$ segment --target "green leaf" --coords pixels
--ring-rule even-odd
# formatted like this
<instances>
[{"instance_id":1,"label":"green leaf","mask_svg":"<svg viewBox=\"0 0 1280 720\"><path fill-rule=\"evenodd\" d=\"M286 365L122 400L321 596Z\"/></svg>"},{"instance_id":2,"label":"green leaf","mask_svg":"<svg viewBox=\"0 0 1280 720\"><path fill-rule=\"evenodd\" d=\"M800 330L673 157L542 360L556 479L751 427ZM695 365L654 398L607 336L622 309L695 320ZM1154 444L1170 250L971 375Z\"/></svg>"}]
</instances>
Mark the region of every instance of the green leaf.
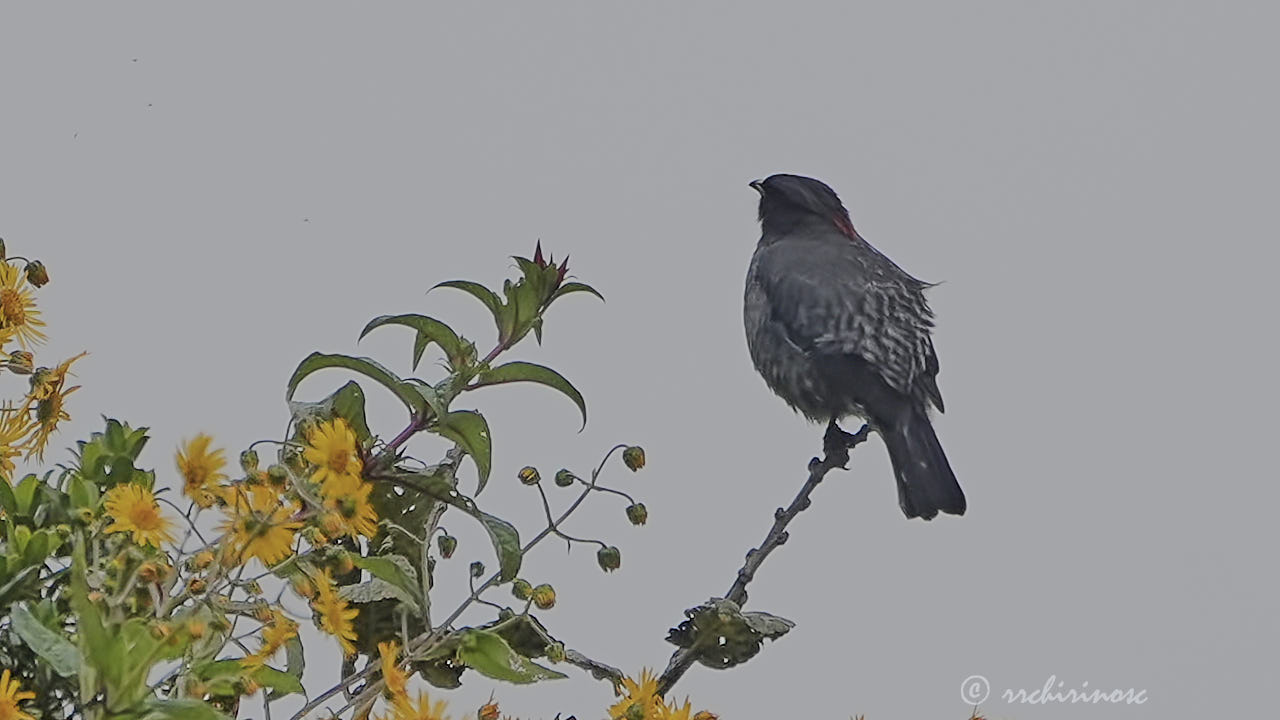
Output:
<instances>
[{"instance_id":1,"label":"green leaf","mask_svg":"<svg viewBox=\"0 0 1280 720\"><path fill-rule=\"evenodd\" d=\"M427 405L424 399L413 387L395 374L372 359L335 354L326 354L315 352L303 360L288 381L286 399L291 399L299 383L308 376L318 370L328 368L341 368L360 373L378 382L393 392L415 416L422 416Z\"/></svg>"},{"instance_id":2,"label":"green leaf","mask_svg":"<svg viewBox=\"0 0 1280 720\"><path fill-rule=\"evenodd\" d=\"M16 514L20 516L30 516L32 509L33 501L41 483L35 474L29 474L22 479L13 489L13 493L16 501Z\"/></svg>"},{"instance_id":3,"label":"green leaf","mask_svg":"<svg viewBox=\"0 0 1280 720\"><path fill-rule=\"evenodd\" d=\"M230 720L229 716L216 709L212 705L196 699L161 699L152 698L145 703L146 713L142 720Z\"/></svg>"},{"instance_id":4,"label":"green leaf","mask_svg":"<svg viewBox=\"0 0 1280 720\"><path fill-rule=\"evenodd\" d=\"M372 576L403 591L403 596L416 605L416 609L420 612L422 606L421 591L416 570L408 559L399 555L381 555L383 556L360 557L353 556L351 559L356 566L369 572Z\"/></svg>"},{"instance_id":5,"label":"green leaf","mask_svg":"<svg viewBox=\"0 0 1280 720\"><path fill-rule=\"evenodd\" d=\"M439 424L434 428L437 433L457 443L475 462L479 478L478 486L476 491L477 495L483 490L489 478L491 469L491 439L487 422L481 414L475 411L464 410L450 412L441 418Z\"/></svg>"},{"instance_id":6,"label":"green leaf","mask_svg":"<svg viewBox=\"0 0 1280 720\"><path fill-rule=\"evenodd\" d=\"M504 306L498 295L483 285L471 281L456 280L442 282L431 288L432 290L442 287L447 287L461 290L470 294L482 302L492 315L500 336L503 336L504 324L504 318L510 314Z\"/></svg>"},{"instance_id":7,"label":"green leaf","mask_svg":"<svg viewBox=\"0 0 1280 720\"><path fill-rule=\"evenodd\" d=\"M282 696L295 693L304 694L305 690L299 679L290 673L267 666L262 666L250 675L262 685L270 690L273 696Z\"/></svg>"},{"instance_id":8,"label":"green leaf","mask_svg":"<svg viewBox=\"0 0 1280 720\"><path fill-rule=\"evenodd\" d=\"M99 491L96 485L83 477L80 473L74 473L71 477L69 483L69 497L73 508L78 509L85 508L96 509L100 496Z\"/></svg>"},{"instance_id":9,"label":"green leaf","mask_svg":"<svg viewBox=\"0 0 1280 720\"><path fill-rule=\"evenodd\" d=\"M480 511L472 499L460 493L448 475L441 473L406 473L400 476L406 485L440 501L454 506L476 518L485 528L493 545L499 561L499 577L502 582L511 581L518 574L522 561L522 553L518 532L514 526L498 517Z\"/></svg>"},{"instance_id":10,"label":"green leaf","mask_svg":"<svg viewBox=\"0 0 1280 720\"><path fill-rule=\"evenodd\" d=\"M557 372L544 366L522 361L515 361L504 364L481 373L469 389L491 385L514 382L532 382L545 385L560 391L570 398L580 410L584 428L587 418L585 400L576 388L565 378Z\"/></svg>"},{"instance_id":11,"label":"green leaf","mask_svg":"<svg viewBox=\"0 0 1280 720\"><path fill-rule=\"evenodd\" d=\"M499 560L499 578L501 582L507 582L514 579L518 573L522 562L522 553L518 533L515 527L509 523L497 517L483 512L477 511L476 515L484 526L497 553Z\"/></svg>"},{"instance_id":12,"label":"green leaf","mask_svg":"<svg viewBox=\"0 0 1280 720\"><path fill-rule=\"evenodd\" d=\"M34 532L23 550L23 558L24 564L34 566L43 565L49 554L60 542L54 533L46 529L42 529Z\"/></svg>"},{"instance_id":13,"label":"green leaf","mask_svg":"<svg viewBox=\"0 0 1280 720\"><path fill-rule=\"evenodd\" d=\"M603 297L600 293L590 286L579 282L569 282L564 284L552 294L548 304L552 301L570 293L577 292L587 292L604 301Z\"/></svg>"},{"instance_id":14,"label":"green leaf","mask_svg":"<svg viewBox=\"0 0 1280 720\"><path fill-rule=\"evenodd\" d=\"M372 437L368 426L365 411L365 396L359 384L354 381L349 381L340 388L331 396L334 414L345 419L356 435L357 439L362 442Z\"/></svg>"},{"instance_id":15,"label":"green leaf","mask_svg":"<svg viewBox=\"0 0 1280 720\"><path fill-rule=\"evenodd\" d=\"M7 478L0 478L0 509L3 509L6 516L11 517L16 514L17 502L15 496Z\"/></svg>"},{"instance_id":16,"label":"green leaf","mask_svg":"<svg viewBox=\"0 0 1280 720\"><path fill-rule=\"evenodd\" d=\"M457 661L491 678L519 684L527 684L543 680L566 678L563 674L537 664L518 654L497 634L482 630L469 629L461 632L457 655Z\"/></svg>"},{"instance_id":17,"label":"green leaf","mask_svg":"<svg viewBox=\"0 0 1280 720\"><path fill-rule=\"evenodd\" d=\"M25 606L17 605L12 607L11 620L13 629L33 651L48 663L62 677L74 677L78 673L80 662L79 650L62 635L40 623Z\"/></svg>"},{"instance_id":18,"label":"green leaf","mask_svg":"<svg viewBox=\"0 0 1280 720\"><path fill-rule=\"evenodd\" d=\"M739 605L728 599L712 598L708 602L684 612L688 619L669 631L667 640L681 648L692 650L694 658L705 666L717 669L727 669L747 661L758 653L765 639L776 640L795 626L793 622L780 617L761 612L742 613Z\"/></svg>"},{"instance_id":19,"label":"green leaf","mask_svg":"<svg viewBox=\"0 0 1280 720\"><path fill-rule=\"evenodd\" d=\"M299 637L295 636L285 644L286 660L286 673L292 677L300 684L305 668L305 656L304 647ZM268 695L269 699L276 697L283 693L274 691Z\"/></svg>"},{"instance_id":20,"label":"green leaf","mask_svg":"<svg viewBox=\"0 0 1280 720\"><path fill-rule=\"evenodd\" d=\"M462 340L449 326L433 318L417 314L382 315L372 321L361 331L360 340L374 329L387 325L401 325L417 330L413 350L413 369L417 368L424 353L431 343L439 344L453 368L463 364L464 356Z\"/></svg>"}]
</instances>

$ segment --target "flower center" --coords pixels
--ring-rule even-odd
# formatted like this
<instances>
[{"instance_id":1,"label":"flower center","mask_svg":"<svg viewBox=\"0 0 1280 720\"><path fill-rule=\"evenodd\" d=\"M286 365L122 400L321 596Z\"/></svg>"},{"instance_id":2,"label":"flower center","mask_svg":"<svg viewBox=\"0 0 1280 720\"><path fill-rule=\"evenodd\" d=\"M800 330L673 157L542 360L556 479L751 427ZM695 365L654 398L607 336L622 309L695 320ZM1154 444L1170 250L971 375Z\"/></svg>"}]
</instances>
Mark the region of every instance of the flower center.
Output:
<instances>
[{"instance_id":1,"label":"flower center","mask_svg":"<svg viewBox=\"0 0 1280 720\"><path fill-rule=\"evenodd\" d=\"M0 313L8 326L20 326L25 324L26 320L25 306L21 295L16 291L10 288L4 288L0 293Z\"/></svg>"},{"instance_id":2,"label":"flower center","mask_svg":"<svg viewBox=\"0 0 1280 720\"><path fill-rule=\"evenodd\" d=\"M332 471L341 474L347 473L350 462L351 454L345 449L337 448L330 453L329 466Z\"/></svg>"},{"instance_id":3,"label":"flower center","mask_svg":"<svg viewBox=\"0 0 1280 720\"><path fill-rule=\"evenodd\" d=\"M144 531L157 530L161 525L161 520L157 508L152 505L138 503L132 509L130 513L130 519L135 526Z\"/></svg>"}]
</instances>

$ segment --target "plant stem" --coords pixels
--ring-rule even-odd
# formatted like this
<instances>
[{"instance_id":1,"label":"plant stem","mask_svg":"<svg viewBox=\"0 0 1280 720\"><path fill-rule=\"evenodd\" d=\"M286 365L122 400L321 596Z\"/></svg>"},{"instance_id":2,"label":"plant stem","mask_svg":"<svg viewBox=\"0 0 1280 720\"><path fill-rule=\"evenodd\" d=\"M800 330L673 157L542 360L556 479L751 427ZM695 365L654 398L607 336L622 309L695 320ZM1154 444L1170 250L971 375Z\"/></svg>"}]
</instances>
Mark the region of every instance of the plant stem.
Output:
<instances>
[{"instance_id":1,"label":"plant stem","mask_svg":"<svg viewBox=\"0 0 1280 720\"><path fill-rule=\"evenodd\" d=\"M788 507L777 509L774 514L774 521L762 544L747 553L744 564L739 570L725 598L741 606L747 602L747 587L766 558L775 550L786 542L789 536L786 529L789 523L811 504L810 495L831 469L844 468L848 461L848 451L867 439L870 429L865 425L856 433L849 435L832 422L824 438L824 458L811 458L808 477ZM674 653L658 682L658 694L665 696L697 659L692 649L681 648Z\"/></svg>"}]
</instances>

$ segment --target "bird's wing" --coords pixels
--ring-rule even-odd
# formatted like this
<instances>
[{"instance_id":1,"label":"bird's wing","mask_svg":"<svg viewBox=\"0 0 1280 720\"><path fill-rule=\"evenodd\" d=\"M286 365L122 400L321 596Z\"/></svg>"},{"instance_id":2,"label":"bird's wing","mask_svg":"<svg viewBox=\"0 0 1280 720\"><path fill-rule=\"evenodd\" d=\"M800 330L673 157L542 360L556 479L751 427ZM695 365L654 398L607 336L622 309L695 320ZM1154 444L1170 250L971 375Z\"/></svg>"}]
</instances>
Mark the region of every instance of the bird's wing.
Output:
<instances>
[{"instance_id":1,"label":"bird's wing","mask_svg":"<svg viewBox=\"0 0 1280 720\"><path fill-rule=\"evenodd\" d=\"M762 250L774 257L761 257L761 285L768 298L774 321L782 326L790 342L811 355L855 355L868 363L893 388L908 395L929 400L941 409L941 398L934 380L939 365L930 338L932 315L918 283L890 263L887 267L878 261L883 256L860 253L851 245L818 242L778 244Z\"/></svg>"}]
</instances>

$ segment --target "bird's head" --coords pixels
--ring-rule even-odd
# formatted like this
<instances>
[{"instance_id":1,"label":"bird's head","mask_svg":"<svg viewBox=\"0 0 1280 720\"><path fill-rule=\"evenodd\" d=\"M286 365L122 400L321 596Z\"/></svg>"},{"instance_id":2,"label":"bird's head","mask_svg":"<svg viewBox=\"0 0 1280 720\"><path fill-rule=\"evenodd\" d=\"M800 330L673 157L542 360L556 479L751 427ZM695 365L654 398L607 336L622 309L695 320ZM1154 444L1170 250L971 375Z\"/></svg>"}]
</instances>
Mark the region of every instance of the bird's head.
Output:
<instances>
[{"instance_id":1,"label":"bird's head","mask_svg":"<svg viewBox=\"0 0 1280 720\"><path fill-rule=\"evenodd\" d=\"M836 193L827 184L812 178L789 174L775 174L763 180L752 181L749 185L760 193L759 218L767 232L771 230L786 231L802 224L816 221L832 223L843 234L852 238L856 235L848 213Z\"/></svg>"}]
</instances>

